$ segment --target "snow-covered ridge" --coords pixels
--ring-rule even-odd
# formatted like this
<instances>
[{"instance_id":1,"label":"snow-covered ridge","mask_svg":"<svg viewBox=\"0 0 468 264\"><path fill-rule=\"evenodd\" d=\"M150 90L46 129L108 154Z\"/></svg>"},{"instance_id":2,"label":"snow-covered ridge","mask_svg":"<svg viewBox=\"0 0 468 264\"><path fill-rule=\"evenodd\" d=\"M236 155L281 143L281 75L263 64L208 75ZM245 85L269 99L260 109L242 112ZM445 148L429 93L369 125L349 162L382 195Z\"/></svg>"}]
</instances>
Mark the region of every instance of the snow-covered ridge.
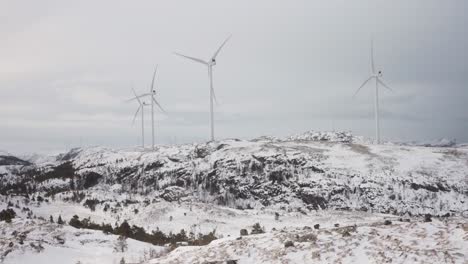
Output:
<instances>
[{"instance_id":1,"label":"snow-covered ridge","mask_svg":"<svg viewBox=\"0 0 468 264\"><path fill-rule=\"evenodd\" d=\"M349 132L333 132L312 131L308 131L306 132L287 137L286 140L293 141L319 141L338 142L349 143L353 141L353 135Z\"/></svg>"},{"instance_id":2,"label":"snow-covered ridge","mask_svg":"<svg viewBox=\"0 0 468 264\"><path fill-rule=\"evenodd\" d=\"M112 149L100 147L73 150L57 157L54 165L49 164L23 167L17 173L4 173L0 186L0 191L6 193L15 191L19 182L39 191L50 194L76 188L86 189L117 184L121 186L120 191L154 195L170 201L179 200L194 200L237 208L260 208L265 207L289 209L304 208L311 210L327 208L345 210L359 210L398 214L463 214L466 210L468 187L468 150L463 148L442 148L387 145L356 144L349 133L321 133L309 132L283 140L255 140L251 141L232 139L202 144L190 144L174 146L159 146L156 150L144 149Z\"/></svg>"}]
</instances>

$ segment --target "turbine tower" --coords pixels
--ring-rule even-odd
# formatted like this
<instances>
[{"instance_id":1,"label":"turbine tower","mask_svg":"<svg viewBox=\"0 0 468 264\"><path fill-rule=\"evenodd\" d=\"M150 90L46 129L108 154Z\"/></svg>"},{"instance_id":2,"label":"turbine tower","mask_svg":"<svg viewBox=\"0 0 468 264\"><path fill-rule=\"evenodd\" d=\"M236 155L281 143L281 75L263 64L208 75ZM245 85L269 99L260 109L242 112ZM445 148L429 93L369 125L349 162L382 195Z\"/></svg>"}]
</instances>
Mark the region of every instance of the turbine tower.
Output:
<instances>
[{"instance_id":1,"label":"turbine tower","mask_svg":"<svg viewBox=\"0 0 468 264\"><path fill-rule=\"evenodd\" d=\"M141 109L141 122L142 140L142 148L146 147L145 146L144 141L144 107L147 106L146 102L140 100L139 96L138 96L133 88L132 89L132 90L135 96L136 97L129 100L131 100L135 99L138 101L139 105L139 106L136 112L135 113L132 123L133 124L134 124L138 114L140 111Z\"/></svg>"},{"instance_id":2,"label":"turbine tower","mask_svg":"<svg viewBox=\"0 0 468 264\"><path fill-rule=\"evenodd\" d=\"M161 107L161 106L155 98L156 92L154 88L156 74L158 65L156 65L153 75L149 93L147 93L137 96L136 93L134 98L130 99L130 101L133 100L145 97L150 97L151 105L151 112L152 132L152 148L154 151L155 145L155 137L154 118L154 105L157 105L160 110L165 113L167 112Z\"/></svg>"},{"instance_id":3,"label":"turbine tower","mask_svg":"<svg viewBox=\"0 0 468 264\"><path fill-rule=\"evenodd\" d=\"M379 111L379 84L391 91L393 91L389 86L384 83L382 79L383 75L382 71L380 70L376 73L374 62L373 37L372 39L371 37L371 41L370 64L370 69L371 73L369 78L362 83L362 84L357 90L353 96L354 98L360 90L362 88L369 82L374 79L375 79L375 96L374 105L375 125L375 130L376 136L375 134L377 144L380 144L380 134Z\"/></svg>"},{"instance_id":4,"label":"turbine tower","mask_svg":"<svg viewBox=\"0 0 468 264\"><path fill-rule=\"evenodd\" d=\"M230 38L232 36L229 36L221 45L214 54L209 61L207 61L200 59L184 55L179 53L174 53L177 55L194 61L203 64L207 66L208 70L208 75L210 83L210 127L211 129L210 140L213 141L215 140L214 131L214 120L213 105L213 101L217 102L216 97L214 92L213 81L213 66L216 65L216 58L218 54L221 50L222 48Z\"/></svg>"}]
</instances>

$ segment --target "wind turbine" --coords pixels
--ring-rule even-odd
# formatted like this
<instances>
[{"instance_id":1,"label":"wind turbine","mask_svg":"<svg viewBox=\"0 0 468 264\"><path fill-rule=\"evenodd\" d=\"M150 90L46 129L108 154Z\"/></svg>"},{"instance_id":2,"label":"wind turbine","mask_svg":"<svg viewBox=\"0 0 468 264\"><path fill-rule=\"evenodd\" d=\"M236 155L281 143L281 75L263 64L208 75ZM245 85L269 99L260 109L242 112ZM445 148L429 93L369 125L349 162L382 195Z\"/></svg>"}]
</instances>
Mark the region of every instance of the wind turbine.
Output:
<instances>
[{"instance_id":1,"label":"wind turbine","mask_svg":"<svg viewBox=\"0 0 468 264\"><path fill-rule=\"evenodd\" d=\"M155 98L156 92L154 88L155 79L158 65L156 65L153 75L149 93L147 93L137 96L135 92L135 98L130 99L130 101L133 100L149 96L150 97L151 105L151 112L152 132L152 149L154 149L155 145L155 138L154 134L155 130L154 125L154 105L156 104L162 112L166 113L166 112L161 106Z\"/></svg>"},{"instance_id":2,"label":"wind turbine","mask_svg":"<svg viewBox=\"0 0 468 264\"><path fill-rule=\"evenodd\" d=\"M206 65L208 69L208 74L210 82L210 121L211 135L210 137L211 141L214 141L214 121L213 104L213 100L217 102L213 86L213 66L216 65L216 58L222 48L230 38L232 36L229 36L221 45L216 51L209 61L207 61L200 59L188 56L175 52L176 55L189 59L202 64Z\"/></svg>"},{"instance_id":3,"label":"wind turbine","mask_svg":"<svg viewBox=\"0 0 468 264\"><path fill-rule=\"evenodd\" d=\"M148 106L146 102L140 100L139 96L138 96L133 88L132 89L132 90L135 96L136 97L129 100L131 100L135 99L138 101L139 105L139 106L136 112L135 113L132 123L133 124L134 124L138 114L140 111L141 109L141 122L142 140L142 147L143 149L145 145L144 142L144 107L147 106Z\"/></svg>"},{"instance_id":4,"label":"wind turbine","mask_svg":"<svg viewBox=\"0 0 468 264\"><path fill-rule=\"evenodd\" d=\"M380 135L379 112L379 84L386 88L387 89L393 92L393 90L387 85L383 82L382 78L383 74L381 70L377 71L376 73L374 62L374 60L373 39L371 37L371 45L370 64L370 68L371 72L370 77L366 80L362 84L357 90L353 96L354 98L360 90L362 88L369 82L374 79L375 79L375 95L374 108L375 122L375 126L376 140L377 144L380 144Z\"/></svg>"}]
</instances>

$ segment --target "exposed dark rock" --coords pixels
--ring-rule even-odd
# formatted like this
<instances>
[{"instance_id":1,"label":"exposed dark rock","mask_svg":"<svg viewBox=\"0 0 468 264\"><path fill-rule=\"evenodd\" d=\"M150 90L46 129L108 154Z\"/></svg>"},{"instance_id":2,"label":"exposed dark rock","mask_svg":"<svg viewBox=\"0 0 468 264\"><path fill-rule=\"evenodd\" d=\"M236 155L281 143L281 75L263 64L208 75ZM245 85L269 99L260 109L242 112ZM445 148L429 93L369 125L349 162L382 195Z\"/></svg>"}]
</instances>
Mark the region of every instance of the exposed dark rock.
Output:
<instances>
[{"instance_id":1,"label":"exposed dark rock","mask_svg":"<svg viewBox=\"0 0 468 264\"><path fill-rule=\"evenodd\" d=\"M155 170L160 168L164 166L165 163L162 161L158 160L152 163L147 165L144 170L147 171Z\"/></svg>"},{"instance_id":2,"label":"exposed dark rock","mask_svg":"<svg viewBox=\"0 0 468 264\"><path fill-rule=\"evenodd\" d=\"M83 180L83 188L86 189L90 188L98 184L100 179L104 177L103 176L97 173L93 172L89 172L82 176Z\"/></svg>"},{"instance_id":3,"label":"exposed dark rock","mask_svg":"<svg viewBox=\"0 0 468 264\"><path fill-rule=\"evenodd\" d=\"M227 144L221 144L217 146L216 149L216 150L220 150L227 146L230 146Z\"/></svg>"},{"instance_id":4,"label":"exposed dark rock","mask_svg":"<svg viewBox=\"0 0 468 264\"><path fill-rule=\"evenodd\" d=\"M325 173L325 171L317 167L313 166L311 166L312 171L318 173Z\"/></svg>"},{"instance_id":5,"label":"exposed dark rock","mask_svg":"<svg viewBox=\"0 0 468 264\"><path fill-rule=\"evenodd\" d=\"M284 245L286 248L290 247L294 247L294 245L293 241L286 241Z\"/></svg>"},{"instance_id":6,"label":"exposed dark rock","mask_svg":"<svg viewBox=\"0 0 468 264\"><path fill-rule=\"evenodd\" d=\"M75 175L75 169L72 164L71 162L65 162L52 169L52 170L42 174L37 175L34 179L38 182L42 182L51 179L66 179L73 178Z\"/></svg>"},{"instance_id":7,"label":"exposed dark rock","mask_svg":"<svg viewBox=\"0 0 468 264\"><path fill-rule=\"evenodd\" d=\"M0 155L0 166L13 165L21 165L25 166L30 165L32 164L28 161L23 160L13 156L8 156Z\"/></svg>"},{"instance_id":8,"label":"exposed dark rock","mask_svg":"<svg viewBox=\"0 0 468 264\"><path fill-rule=\"evenodd\" d=\"M415 183L411 183L410 187L415 190L423 189L433 192L438 192L439 190L440 189L436 186L426 185L417 184Z\"/></svg>"},{"instance_id":9,"label":"exposed dark rock","mask_svg":"<svg viewBox=\"0 0 468 264\"><path fill-rule=\"evenodd\" d=\"M311 233L307 234L297 237L297 242L313 242L317 241L317 236L314 234Z\"/></svg>"},{"instance_id":10,"label":"exposed dark rock","mask_svg":"<svg viewBox=\"0 0 468 264\"><path fill-rule=\"evenodd\" d=\"M165 199L165 200L170 202L172 201L176 201L183 197L187 195L185 189L181 187L175 186L170 186L166 188L165 188L163 193L161 196L161 198Z\"/></svg>"},{"instance_id":11,"label":"exposed dark rock","mask_svg":"<svg viewBox=\"0 0 468 264\"><path fill-rule=\"evenodd\" d=\"M194 150L194 156L197 158L204 158L210 154L210 150L206 147L201 146L197 146Z\"/></svg>"},{"instance_id":12,"label":"exposed dark rock","mask_svg":"<svg viewBox=\"0 0 468 264\"><path fill-rule=\"evenodd\" d=\"M323 197L315 195L316 194L306 193L302 192L301 194L300 192L300 197L305 204L313 206L314 210L323 209L327 208L327 202Z\"/></svg>"},{"instance_id":13,"label":"exposed dark rock","mask_svg":"<svg viewBox=\"0 0 468 264\"><path fill-rule=\"evenodd\" d=\"M69 161L77 157L81 150L80 148L73 148L68 152L64 154L57 156L57 161Z\"/></svg>"},{"instance_id":14,"label":"exposed dark rock","mask_svg":"<svg viewBox=\"0 0 468 264\"><path fill-rule=\"evenodd\" d=\"M247 236L248 234L248 230L246 229L241 229L240 231L240 235L243 236Z\"/></svg>"},{"instance_id":15,"label":"exposed dark rock","mask_svg":"<svg viewBox=\"0 0 468 264\"><path fill-rule=\"evenodd\" d=\"M173 157L167 157L168 159L169 160L173 162L177 162L176 163L180 162L180 159Z\"/></svg>"}]
</instances>

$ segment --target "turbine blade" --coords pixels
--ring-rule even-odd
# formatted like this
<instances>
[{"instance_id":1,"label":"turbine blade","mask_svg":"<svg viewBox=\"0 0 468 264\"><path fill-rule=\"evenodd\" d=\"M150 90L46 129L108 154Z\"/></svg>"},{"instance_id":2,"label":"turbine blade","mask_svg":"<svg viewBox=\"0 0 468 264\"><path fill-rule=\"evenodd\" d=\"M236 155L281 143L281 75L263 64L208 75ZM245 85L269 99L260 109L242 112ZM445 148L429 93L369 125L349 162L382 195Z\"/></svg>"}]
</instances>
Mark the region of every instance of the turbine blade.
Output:
<instances>
[{"instance_id":1,"label":"turbine blade","mask_svg":"<svg viewBox=\"0 0 468 264\"><path fill-rule=\"evenodd\" d=\"M153 76L150 89L150 94L152 94L154 89L154 84L157 70L158 66L159 65L156 65L153 75Z\"/></svg>"},{"instance_id":2,"label":"turbine blade","mask_svg":"<svg viewBox=\"0 0 468 264\"><path fill-rule=\"evenodd\" d=\"M384 87L391 91L392 92L394 92L393 89L392 89L381 80L381 78L377 78L378 83L379 83Z\"/></svg>"},{"instance_id":3,"label":"turbine blade","mask_svg":"<svg viewBox=\"0 0 468 264\"><path fill-rule=\"evenodd\" d=\"M374 40L373 42L373 37L371 37L371 68L372 74L375 74L374 56L374 51L373 44Z\"/></svg>"},{"instance_id":4,"label":"turbine blade","mask_svg":"<svg viewBox=\"0 0 468 264\"><path fill-rule=\"evenodd\" d=\"M167 114L167 113L156 100L157 99L153 98L154 103L159 107L161 111Z\"/></svg>"},{"instance_id":5,"label":"turbine blade","mask_svg":"<svg viewBox=\"0 0 468 264\"><path fill-rule=\"evenodd\" d=\"M132 123L133 126L134 124L136 119L139 112L142 107L142 105L140 105L137 110L134 116Z\"/></svg>"},{"instance_id":6,"label":"turbine blade","mask_svg":"<svg viewBox=\"0 0 468 264\"><path fill-rule=\"evenodd\" d=\"M212 60L215 60L218 54L226 43L231 37L231 34L222 44L214 54L212 57Z\"/></svg>"},{"instance_id":7,"label":"turbine blade","mask_svg":"<svg viewBox=\"0 0 468 264\"><path fill-rule=\"evenodd\" d=\"M135 96L135 97L141 106L142 103L141 100L140 100L138 95L137 95L135 90L132 86L132 90Z\"/></svg>"},{"instance_id":8,"label":"turbine blade","mask_svg":"<svg viewBox=\"0 0 468 264\"><path fill-rule=\"evenodd\" d=\"M175 52L173 53L175 54L182 57L192 60L196 62L201 63L207 65L208 65L208 63L201 59L196 58L188 56Z\"/></svg>"},{"instance_id":9,"label":"turbine blade","mask_svg":"<svg viewBox=\"0 0 468 264\"><path fill-rule=\"evenodd\" d=\"M131 101L138 100L139 102L139 99L147 96L148 96L152 95L148 93L147 94L143 94L138 96L133 97L125 101L125 102L129 102Z\"/></svg>"},{"instance_id":10,"label":"turbine blade","mask_svg":"<svg viewBox=\"0 0 468 264\"><path fill-rule=\"evenodd\" d=\"M362 84L357 90L354 94L353 97L355 97L362 87L363 87L374 77L372 76L370 77L363 83Z\"/></svg>"}]
</instances>

